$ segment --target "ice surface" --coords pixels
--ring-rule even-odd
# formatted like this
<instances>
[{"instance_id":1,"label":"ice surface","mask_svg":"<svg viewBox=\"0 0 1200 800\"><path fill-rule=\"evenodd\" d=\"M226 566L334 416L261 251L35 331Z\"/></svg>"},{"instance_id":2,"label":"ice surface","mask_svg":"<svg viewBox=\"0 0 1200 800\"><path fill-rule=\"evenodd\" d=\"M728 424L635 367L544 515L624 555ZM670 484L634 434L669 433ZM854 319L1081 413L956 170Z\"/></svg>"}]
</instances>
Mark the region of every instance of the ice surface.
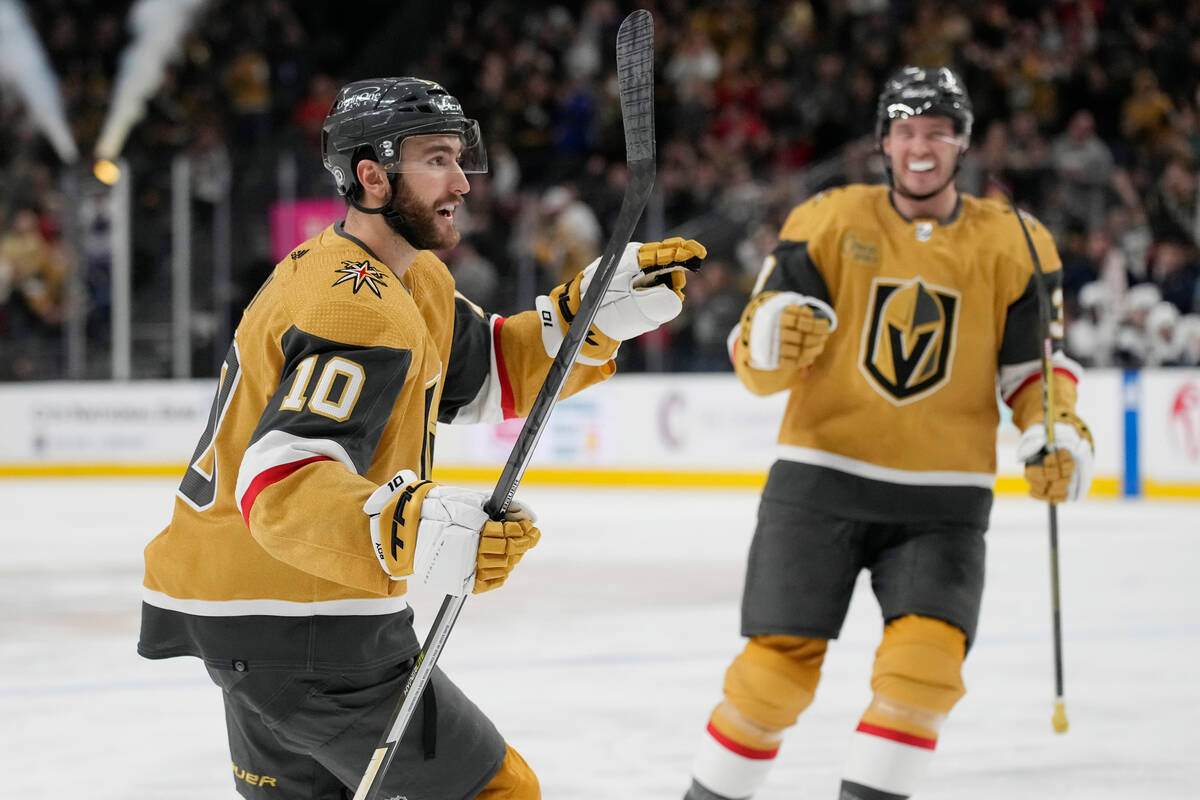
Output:
<instances>
[{"instance_id":1,"label":"ice surface","mask_svg":"<svg viewBox=\"0 0 1200 800\"><path fill-rule=\"evenodd\" d=\"M758 501L754 492L553 489L528 485L519 494L537 509L544 538L501 591L469 599L441 662L538 772L546 800L678 799L687 783L690 760L730 658L741 648L736 619L744 557ZM1200 504L1093 501L1060 510L1067 735L1052 732L1053 682L1046 511L1034 501L998 500L989 537L988 581L978 642L966 664L968 692L945 726L921 800L1200 798L1200 680ZM142 546L165 524L172 504L173 480L0 480L0 759L7 767L3 797L106 800L234 798L220 696L194 658L149 662L136 656ZM845 743L869 697L868 676L880 629L877 605L862 582L842 638L831 647L815 702L791 731L759 800L834 799ZM428 625L441 599L413 591L419 626Z\"/></svg>"}]
</instances>

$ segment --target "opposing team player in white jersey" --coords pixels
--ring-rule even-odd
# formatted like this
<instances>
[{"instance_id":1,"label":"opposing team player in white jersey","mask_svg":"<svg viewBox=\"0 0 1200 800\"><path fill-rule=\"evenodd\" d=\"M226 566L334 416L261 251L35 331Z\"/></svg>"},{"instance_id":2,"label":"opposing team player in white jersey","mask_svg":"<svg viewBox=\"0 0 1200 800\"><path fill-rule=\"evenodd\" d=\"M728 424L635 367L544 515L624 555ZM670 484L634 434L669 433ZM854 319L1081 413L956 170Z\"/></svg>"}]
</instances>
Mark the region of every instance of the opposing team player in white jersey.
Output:
<instances>
[{"instance_id":1,"label":"opposing team player in white jersey","mask_svg":"<svg viewBox=\"0 0 1200 800\"><path fill-rule=\"evenodd\" d=\"M960 195L953 182L974 121L969 97L952 70L906 67L889 78L879 99L876 135L888 168L890 186L853 185L822 193L792 211L731 340L731 355L740 380L755 394L790 391L773 464L762 497L744 585L740 632L750 640L725 673L723 697L713 711L696 756L687 800L751 798L763 783L786 731L813 700L827 644L839 634L859 571L868 569L885 623L871 678L873 697L851 738L839 800L900 800L916 793L946 717L965 691L960 669L975 636L983 584L985 543L995 474L997 387L1023 434L1018 449L1034 497L1055 502L1082 497L1089 486L1093 455L1090 432L1074 412L1078 366L1056 352L1052 379L1060 402L1055 432L1058 449L1047 456L1040 383L1041 345L1034 266L1017 219L1006 204ZM1030 219L1032 237L1052 288L1060 283L1060 262L1047 230Z\"/></svg>"},{"instance_id":2,"label":"opposing team player in white jersey","mask_svg":"<svg viewBox=\"0 0 1200 800\"><path fill-rule=\"evenodd\" d=\"M324 161L348 203L346 218L300 245L276 267L246 309L225 360L210 419L179 488L170 525L147 546L140 653L146 657L199 656L223 692L235 787L245 798L345 800L360 782L419 650L403 590L410 574L448 595L496 588L540 537L530 508L514 501L503 521L492 521L482 509L490 494L438 484L432 466L436 423L495 421L528 413L596 265L537 301L538 309L508 317L488 316L456 291L448 269L431 251L458 243L455 216L470 188L466 174L486 170L486 154L477 124L440 85L411 77L351 82L341 90L323 126ZM480 710L440 671L435 671L395 756L380 796L413 800L529 800L540 796L536 776ZM618 344L676 316L682 306L683 263L695 266L705 253L699 243L676 239L627 247L566 390L567 395L611 376Z\"/></svg>"}]
</instances>

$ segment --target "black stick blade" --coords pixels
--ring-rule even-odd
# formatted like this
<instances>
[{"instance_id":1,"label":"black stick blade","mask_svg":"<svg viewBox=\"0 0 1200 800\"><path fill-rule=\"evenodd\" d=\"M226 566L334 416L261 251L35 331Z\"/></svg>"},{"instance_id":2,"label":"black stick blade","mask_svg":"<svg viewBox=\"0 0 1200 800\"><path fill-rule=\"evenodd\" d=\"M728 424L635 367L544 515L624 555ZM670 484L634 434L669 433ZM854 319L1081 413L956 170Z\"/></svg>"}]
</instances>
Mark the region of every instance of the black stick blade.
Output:
<instances>
[{"instance_id":1,"label":"black stick blade","mask_svg":"<svg viewBox=\"0 0 1200 800\"><path fill-rule=\"evenodd\" d=\"M616 65L627 153L627 161L631 163L655 159L654 98L654 26L652 14L644 9L629 14L619 28L616 41Z\"/></svg>"}]
</instances>

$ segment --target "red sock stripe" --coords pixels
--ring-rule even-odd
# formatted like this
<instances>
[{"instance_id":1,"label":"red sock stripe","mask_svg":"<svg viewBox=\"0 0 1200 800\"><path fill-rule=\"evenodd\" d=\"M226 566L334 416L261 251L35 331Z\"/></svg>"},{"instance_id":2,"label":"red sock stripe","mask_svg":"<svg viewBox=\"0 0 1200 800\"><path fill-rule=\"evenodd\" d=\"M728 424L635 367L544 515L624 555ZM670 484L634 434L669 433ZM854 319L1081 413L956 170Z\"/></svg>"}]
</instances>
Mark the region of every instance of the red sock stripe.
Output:
<instances>
[{"instance_id":1,"label":"red sock stripe","mask_svg":"<svg viewBox=\"0 0 1200 800\"><path fill-rule=\"evenodd\" d=\"M892 729L863 722L860 723L856 731L863 733L887 739L911 746L932 750L936 748L937 739L916 736Z\"/></svg>"},{"instance_id":2,"label":"red sock stripe","mask_svg":"<svg viewBox=\"0 0 1200 800\"><path fill-rule=\"evenodd\" d=\"M778 752L778 747L768 750L754 749L738 743L719 732L710 721L707 727L707 732L724 747L737 755L754 760L767 760L775 758Z\"/></svg>"},{"instance_id":3,"label":"red sock stripe","mask_svg":"<svg viewBox=\"0 0 1200 800\"><path fill-rule=\"evenodd\" d=\"M279 465L266 469L255 477L251 482L242 499L242 513L245 523L249 528L249 518L252 507L258 495L268 486L288 476L307 464L319 461L329 461L334 460L326 456L314 456L298 461Z\"/></svg>"},{"instance_id":4,"label":"red sock stripe","mask_svg":"<svg viewBox=\"0 0 1200 800\"><path fill-rule=\"evenodd\" d=\"M504 419L511 419L516 417L515 404L512 388L504 358L501 345L501 330L506 318L495 316L493 323L493 344L496 357L497 375L501 391L501 407Z\"/></svg>"}]
</instances>

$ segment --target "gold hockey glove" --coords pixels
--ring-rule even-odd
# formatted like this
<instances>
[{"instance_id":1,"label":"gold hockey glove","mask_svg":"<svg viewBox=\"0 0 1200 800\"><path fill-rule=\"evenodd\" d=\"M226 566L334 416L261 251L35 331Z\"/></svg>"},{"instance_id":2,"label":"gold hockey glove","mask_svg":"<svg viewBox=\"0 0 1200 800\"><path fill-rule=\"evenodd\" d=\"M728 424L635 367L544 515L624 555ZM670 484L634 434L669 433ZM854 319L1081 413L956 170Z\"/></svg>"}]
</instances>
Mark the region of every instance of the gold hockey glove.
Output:
<instances>
[{"instance_id":1,"label":"gold hockey glove","mask_svg":"<svg viewBox=\"0 0 1200 800\"><path fill-rule=\"evenodd\" d=\"M1055 504L1084 497L1090 485L1093 471L1094 449L1093 437L1085 423L1074 412L1059 411L1054 427L1054 450L1047 452L1046 426L1042 423L1035 423L1025 430L1018 443L1016 453L1019 460L1025 463L1025 475L1032 497Z\"/></svg>"},{"instance_id":2,"label":"gold hockey glove","mask_svg":"<svg viewBox=\"0 0 1200 800\"><path fill-rule=\"evenodd\" d=\"M686 279L685 270L698 270L708 251L697 241L674 237L660 242L641 243L630 242L620 257L613 279L599 306L580 353L579 363L590 365L604 364L613 358L621 342L637 337L676 317L682 309ZM572 280L555 288L548 296L539 296L536 306L542 319L543 344L548 355L554 358L569 326L577 314L599 264L599 258Z\"/></svg>"},{"instance_id":3,"label":"gold hockey glove","mask_svg":"<svg viewBox=\"0 0 1200 800\"><path fill-rule=\"evenodd\" d=\"M534 518L531 510L518 504L514 501L509 507L506 521L500 522L490 520L482 529L476 564L475 578L472 593L481 593L490 591L502 585L526 552L537 544L541 535L539 529L533 525Z\"/></svg>"},{"instance_id":4,"label":"gold hockey glove","mask_svg":"<svg viewBox=\"0 0 1200 800\"><path fill-rule=\"evenodd\" d=\"M837 325L836 315L829 305L818 299L792 292L763 292L752 298L741 316L735 356L742 366L761 371L797 372L812 365L823 350L830 335Z\"/></svg>"}]
</instances>

